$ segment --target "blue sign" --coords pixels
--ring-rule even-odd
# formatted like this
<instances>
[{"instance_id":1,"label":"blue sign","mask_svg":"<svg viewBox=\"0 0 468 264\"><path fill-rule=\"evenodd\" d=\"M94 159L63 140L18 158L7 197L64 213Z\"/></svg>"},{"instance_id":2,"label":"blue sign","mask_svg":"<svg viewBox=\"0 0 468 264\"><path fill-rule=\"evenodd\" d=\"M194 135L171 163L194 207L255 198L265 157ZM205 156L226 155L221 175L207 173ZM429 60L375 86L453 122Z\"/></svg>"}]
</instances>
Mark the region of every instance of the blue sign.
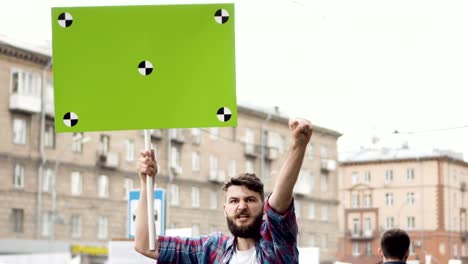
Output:
<instances>
[{"instance_id":1,"label":"blue sign","mask_svg":"<svg viewBox=\"0 0 468 264\"><path fill-rule=\"evenodd\" d=\"M154 207L155 219L156 235L165 235L165 203L166 199L165 190L161 189L154 189ZM140 195L140 190L139 189L135 190L129 190L128 209L128 219L127 238L134 238L135 234L135 225L136 213L138 202Z\"/></svg>"}]
</instances>

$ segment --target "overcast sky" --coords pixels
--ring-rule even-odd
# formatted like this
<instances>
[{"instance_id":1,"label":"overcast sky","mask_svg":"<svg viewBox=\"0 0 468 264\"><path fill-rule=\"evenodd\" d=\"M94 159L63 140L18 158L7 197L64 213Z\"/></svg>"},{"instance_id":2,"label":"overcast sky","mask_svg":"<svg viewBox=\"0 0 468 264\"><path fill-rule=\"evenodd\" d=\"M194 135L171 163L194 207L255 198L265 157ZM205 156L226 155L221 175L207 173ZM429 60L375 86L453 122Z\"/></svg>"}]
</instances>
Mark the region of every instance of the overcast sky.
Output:
<instances>
[{"instance_id":1,"label":"overcast sky","mask_svg":"<svg viewBox=\"0 0 468 264\"><path fill-rule=\"evenodd\" d=\"M396 139L392 132L398 129L401 138L409 140L410 147L421 148L444 148L462 152L468 161L468 15L468 1L394 0L390 1L370 0L329 0L325 1L309 0L288 1L244 0L236 2L236 55L237 93L238 102L247 102L267 107L277 106L291 116L304 116L316 124L345 134L339 141L340 152L351 152L369 144L374 133L388 142ZM100 0L2 0L0 4L0 33L31 42L39 42L51 39L50 6L113 5L132 5L139 4L233 2L221 1ZM427 132L431 130L455 127L464 128Z\"/></svg>"}]
</instances>

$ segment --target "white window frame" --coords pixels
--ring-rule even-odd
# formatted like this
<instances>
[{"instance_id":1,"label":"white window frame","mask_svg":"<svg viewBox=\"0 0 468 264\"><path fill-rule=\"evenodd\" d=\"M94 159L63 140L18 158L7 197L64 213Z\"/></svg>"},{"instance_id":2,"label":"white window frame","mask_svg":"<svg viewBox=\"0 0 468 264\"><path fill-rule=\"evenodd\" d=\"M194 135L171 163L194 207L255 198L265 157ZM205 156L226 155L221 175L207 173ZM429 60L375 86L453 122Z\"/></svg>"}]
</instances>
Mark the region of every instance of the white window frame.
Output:
<instances>
[{"instance_id":1,"label":"white window frame","mask_svg":"<svg viewBox=\"0 0 468 264\"><path fill-rule=\"evenodd\" d=\"M218 157L213 155L210 155L209 157L210 171L210 175L214 175L217 176L218 170Z\"/></svg>"},{"instance_id":2,"label":"white window frame","mask_svg":"<svg viewBox=\"0 0 468 264\"><path fill-rule=\"evenodd\" d=\"M415 223L416 225L415 218L414 216L408 216L407 219L407 230L414 230L415 228Z\"/></svg>"},{"instance_id":3,"label":"white window frame","mask_svg":"<svg viewBox=\"0 0 468 264\"><path fill-rule=\"evenodd\" d=\"M219 128L215 127L211 127L213 128L210 128L210 139L213 140L218 140L219 136Z\"/></svg>"},{"instance_id":4,"label":"white window frame","mask_svg":"<svg viewBox=\"0 0 468 264\"><path fill-rule=\"evenodd\" d=\"M200 144L201 140L201 129L199 128L192 128L191 132L192 138L192 142L198 144Z\"/></svg>"},{"instance_id":5,"label":"white window frame","mask_svg":"<svg viewBox=\"0 0 468 264\"><path fill-rule=\"evenodd\" d=\"M328 174L321 174L321 181L320 179L321 185L321 192L328 192L329 190L329 178Z\"/></svg>"},{"instance_id":6,"label":"white window frame","mask_svg":"<svg viewBox=\"0 0 468 264\"><path fill-rule=\"evenodd\" d=\"M135 159L135 144L134 140L128 139L125 142L125 146L126 152L125 150L126 156L126 161L134 161Z\"/></svg>"},{"instance_id":7,"label":"white window frame","mask_svg":"<svg viewBox=\"0 0 468 264\"><path fill-rule=\"evenodd\" d=\"M253 173L255 172L254 167L254 161L250 159L247 159L245 165L246 163L245 167L246 165L246 170L245 168L246 173Z\"/></svg>"},{"instance_id":8,"label":"white window frame","mask_svg":"<svg viewBox=\"0 0 468 264\"><path fill-rule=\"evenodd\" d=\"M129 193L134 187L134 182L132 178L127 177L125 178L124 179L124 197L127 201L129 198Z\"/></svg>"},{"instance_id":9,"label":"white window frame","mask_svg":"<svg viewBox=\"0 0 468 264\"><path fill-rule=\"evenodd\" d=\"M42 84L41 80L41 76L40 74L18 69L13 69L11 72L10 90L11 94L17 94L21 95L34 97L41 98L41 88ZM17 74L17 91L14 91L14 75Z\"/></svg>"},{"instance_id":10,"label":"white window frame","mask_svg":"<svg viewBox=\"0 0 468 264\"><path fill-rule=\"evenodd\" d=\"M100 175L98 179L98 197L101 198L108 198L109 196L109 177L106 175Z\"/></svg>"},{"instance_id":11,"label":"white window frame","mask_svg":"<svg viewBox=\"0 0 468 264\"><path fill-rule=\"evenodd\" d=\"M14 167L13 178L13 184L15 188L20 189L24 189L25 173L25 166L21 164L17 163L16 163Z\"/></svg>"},{"instance_id":12,"label":"white window frame","mask_svg":"<svg viewBox=\"0 0 468 264\"><path fill-rule=\"evenodd\" d=\"M394 201L393 198L393 193L386 193L385 196L385 204L388 206L393 206Z\"/></svg>"},{"instance_id":13,"label":"white window frame","mask_svg":"<svg viewBox=\"0 0 468 264\"><path fill-rule=\"evenodd\" d=\"M107 239L108 237L108 218L104 216L99 216L98 219L98 239Z\"/></svg>"},{"instance_id":14,"label":"white window frame","mask_svg":"<svg viewBox=\"0 0 468 264\"><path fill-rule=\"evenodd\" d=\"M390 216L391 217L386 217L385 221L385 225L386 229L390 229L394 228L395 224L395 222L394 217Z\"/></svg>"},{"instance_id":15,"label":"white window frame","mask_svg":"<svg viewBox=\"0 0 468 264\"><path fill-rule=\"evenodd\" d=\"M52 186L53 182L54 173L55 173L53 169L49 168L45 168L44 170L42 186L42 191L45 192L51 192L54 186Z\"/></svg>"},{"instance_id":16,"label":"white window frame","mask_svg":"<svg viewBox=\"0 0 468 264\"><path fill-rule=\"evenodd\" d=\"M73 214L71 217L71 234L72 238L80 238L81 236L81 229L82 231L81 224L81 216L79 215Z\"/></svg>"},{"instance_id":17,"label":"white window frame","mask_svg":"<svg viewBox=\"0 0 468 264\"><path fill-rule=\"evenodd\" d=\"M199 172L201 168L201 161L200 152L196 151L193 151L192 154L192 171L197 172Z\"/></svg>"},{"instance_id":18,"label":"white window frame","mask_svg":"<svg viewBox=\"0 0 468 264\"><path fill-rule=\"evenodd\" d=\"M213 210L217 209L218 205L218 196L216 191L211 190L210 193L210 206L209 208Z\"/></svg>"},{"instance_id":19,"label":"white window frame","mask_svg":"<svg viewBox=\"0 0 468 264\"><path fill-rule=\"evenodd\" d=\"M411 192L407 193L406 201L407 205L414 205L415 203L415 196L414 192Z\"/></svg>"},{"instance_id":20,"label":"white window frame","mask_svg":"<svg viewBox=\"0 0 468 264\"><path fill-rule=\"evenodd\" d=\"M84 138L84 134L83 132L79 132L77 133L73 133L72 142L72 147L71 145L72 152L77 153L81 153L83 152L83 148L84 142L83 144L82 140L73 140L73 139L78 137L80 138ZM79 135L81 136L78 136Z\"/></svg>"},{"instance_id":21,"label":"white window frame","mask_svg":"<svg viewBox=\"0 0 468 264\"><path fill-rule=\"evenodd\" d=\"M236 169L236 160L229 160L228 167L228 176L231 177L235 177L237 172Z\"/></svg>"},{"instance_id":22,"label":"white window frame","mask_svg":"<svg viewBox=\"0 0 468 264\"><path fill-rule=\"evenodd\" d=\"M311 220L315 220L315 213L316 215L315 209L315 205L314 203L310 203L309 206L308 214L308 218Z\"/></svg>"},{"instance_id":23,"label":"white window frame","mask_svg":"<svg viewBox=\"0 0 468 264\"><path fill-rule=\"evenodd\" d=\"M28 131L28 125L26 119L22 118L14 117L13 120L13 143L16 144L20 145L24 145L27 143Z\"/></svg>"},{"instance_id":24,"label":"white window frame","mask_svg":"<svg viewBox=\"0 0 468 264\"><path fill-rule=\"evenodd\" d=\"M351 177L351 184L354 185L358 183L359 181L359 176L358 172L352 172Z\"/></svg>"},{"instance_id":25,"label":"white window frame","mask_svg":"<svg viewBox=\"0 0 468 264\"><path fill-rule=\"evenodd\" d=\"M391 170L385 170L385 174L384 181L386 184L393 182L393 170L389 169Z\"/></svg>"},{"instance_id":26,"label":"white window frame","mask_svg":"<svg viewBox=\"0 0 468 264\"><path fill-rule=\"evenodd\" d=\"M320 155L321 159L328 159L329 155L329 150L328 146L324 145L321 145L320 150Z\"/></svg>"},{"instance_id":27,"label":"white window frame","mask_svg":"<svg viewBox=\"0 0 468 264\"><path fill-rule=\"evenodd\" d=\"M307 147L307 153L306 151L307 157L308 160L313 160L314 158L314 145L313 143L309 143Z\"/></svg>"},{"instance_id":28,"label":"white window frame","mask_svg":"<svg viewBox=\"0 0 468 264\"><path fill-rule=\"evenodd\" d=\"M414 181L415 177L415 173L413 168L407 168L406 173L406 181L410 182L413 181Z\"/></svg>"},{"instance_id":29,"label":"white window frame","mask_svg":"<svg viewBox=\"0 0 468 264\"><path fill-rule=\"evenodd\" d=\"M370 208L372 205L372 201L371 194L364 194L364 199L363 204L365 208Z\"/></svg>"},{"instance_id":30,"label":"white window frame","mask_svg":"<svg viewBox=\"0 0 468 264\"><path fill-rule=\"evenodd\" d=\"M360 256L360 250L359 243L355 242L353 242L352 247L352 255L355 256Z\"/></svg>"},{"instance_id":31,"label":"white window frame","mask_svg":"<svg viewBox=\"0 0 468 264\"><path fill-rule=\"evenodd\" d=\"M175 184L171 184L170 187L170 205L173 206L178 206L180 205L179 192L179 186Z\"/></svg>"},{"instance_id":32,"label":"white window frame","mask_svg":"<svg viewBox=\"0 0 468 264\"><path fill-rule=\"evenodd\" d=\"M328 206L326 205L322 205L321 212L321 220L324 222L328 222L329 218L328 214L329 212Z\"/></svg>"},{"instance_id":33,"label":"white window frame","mask_svg":"<svg viewBox=\"0 0 468 264\"><path fill-rule=\"evenodd\" d=\"M365 171L364 174L364 182L366 183L370 183L371 179L371 172L369 171Z\"/></svg>"},{"instance_id":34,"label":"white window frame","mask_svg":"<svg viewBox=\"0 0 468 264\"><path fill-rule=\"evenodd\" d=\"M359 208L360 206L360 195L357 193L352 193L351 196L351 208Z\"/></svg>"},{"instance_id":35,"label":"white window frame","mask_svg":"<svg viewBox=\"0 0 468 264\"><path fill-rule=\"evenodd\" d=\"M192 187L191 190L192 188L191 194L192 192L192 208L199 208L200 206L200 188L198 187Z\"/></svg>"},{"instance_id":36,"label":"white window frame","mask_svg":"<svg viewBox=\"0 0 468 264\"><path fill-rule=\"evenodd\" d=\"M71 174L71 194L74 195L81 195L83 192L83 178L80 172L76 171L73 171Z\"/></svg>"},{"instance_id":37,"label":"white window frame","mask_svg":"<svg viewBox=\"0 0 468 264\"><path fill-rule=\"evenodd\" d=\"M53 219L53 215L51 211L47 211L49 212L44 212L42 215L42 225L41 232L42 236L47 237L48 237L51 235L52 231Z\"/></svg>"},{"instance_id":38,"label":"white window frame","mask_svg":"<svg viewBox=\"0 0 468 264\"><path fill-rule=\"evenodd\" d=\"M50 148L55 148L55 133L54 124L52 123L48 123L45 125L44 138L44 146Z\"/></svg>"}]
</instances>

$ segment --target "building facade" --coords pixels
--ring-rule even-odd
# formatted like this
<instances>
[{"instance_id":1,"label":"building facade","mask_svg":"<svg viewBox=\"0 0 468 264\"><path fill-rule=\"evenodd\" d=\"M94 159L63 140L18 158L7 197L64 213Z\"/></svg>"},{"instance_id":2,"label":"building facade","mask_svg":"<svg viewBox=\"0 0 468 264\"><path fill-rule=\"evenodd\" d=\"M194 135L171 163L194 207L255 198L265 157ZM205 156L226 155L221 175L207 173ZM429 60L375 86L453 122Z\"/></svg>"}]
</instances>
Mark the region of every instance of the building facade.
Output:
<instances>
[{"instance_id":1,"label":"building facade","mask_svg":"<svg viewBox=\"0 0 468 264\"><path fill-rule=\"evenodd\" d=\"M0 254L14 254L70 251L74 254L82 254L84 263L103 263L106 258L108 241L127 237L127 217L128 191L140 187L135 168L138 152L144 148L143 131L86 132L82 133L54 133L53 91L53 77L50 63L51 53L43 50L19 45L3 39L0 44L0 160ZM265 193L271 192L279 170L287 152L290 139L287 117L277 110L265 110L254 106L240 105L238 109L238 126L234 128L205 128L152 130L151 141L155 149L159 167L156 184L167 191L167 209L165 213L167 229L190 228L193 236L209 233L215 231L229 232L223 212L224 195L221 189L224 181L228 178L243 172L254 172L265 182ZM299 247L320 246L320 255L322 263L330 263L336 259L338 236L336 231L338 226L337 215L338 197L336 164L338 132L316 126L294 193L299 226Z\"/></svg>"},{"instance_id":2,"label":"building facade","mask_svg":"<svg viewBox=\"0 0 468 264\"><path fill-rule=\"evenodd\" d=\"M372 149L364 150L354 156L340 163L339 181L340 199L342 203L340 207L340 238L338 254L338 260L354 263L377 263L378 259L377 254L381 234L387 229L397 227L406 230L411 238L410 259L425 263L430 259L432 263L447 263L449 259L464 259L467 255L467 221L466 212L468 204L468 196L466 192L466 184L468 180L468 165L463 159L461 155L445 151L418 152L407 148L400 149Z\"/></svg>"}]
</instances>

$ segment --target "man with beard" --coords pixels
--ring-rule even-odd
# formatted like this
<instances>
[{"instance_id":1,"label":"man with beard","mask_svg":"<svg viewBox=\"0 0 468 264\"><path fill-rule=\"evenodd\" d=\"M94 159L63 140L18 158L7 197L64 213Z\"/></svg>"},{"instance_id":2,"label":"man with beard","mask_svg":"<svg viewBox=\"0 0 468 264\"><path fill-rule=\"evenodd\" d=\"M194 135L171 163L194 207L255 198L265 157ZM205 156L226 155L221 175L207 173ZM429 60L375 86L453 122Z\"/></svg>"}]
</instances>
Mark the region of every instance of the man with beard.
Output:
<instances>
[{"instance_id":1,"label":"man with beard","mask_svg":"<svg viewBox=\"0 0 468 264\"><path fill-rule=\"evenodd\" d=\"M225 197L224 213L232 236L227 236L221 233L215 233L205 236L190 238L159 236L155 243L157 250L149 251L147 219L146 190L146 176L154 177L158 171L153 151L142 152L137 165L137 170L140 176L141 188L141 194L137 209L135 248L138 252L146 256L157 260L157 264L174 263L226 263L230 264L245 263L251 264L298 263L297 235L298 231L294 210L293 189L298 177L307 146L312 134L312 126L309 121L302 119L293 119L288 122L292 138L287 156L276 181L273 191L265 201L263 183L253 174L246 173L232 178L224 185Z\"/></svg>"}]
</instances>

